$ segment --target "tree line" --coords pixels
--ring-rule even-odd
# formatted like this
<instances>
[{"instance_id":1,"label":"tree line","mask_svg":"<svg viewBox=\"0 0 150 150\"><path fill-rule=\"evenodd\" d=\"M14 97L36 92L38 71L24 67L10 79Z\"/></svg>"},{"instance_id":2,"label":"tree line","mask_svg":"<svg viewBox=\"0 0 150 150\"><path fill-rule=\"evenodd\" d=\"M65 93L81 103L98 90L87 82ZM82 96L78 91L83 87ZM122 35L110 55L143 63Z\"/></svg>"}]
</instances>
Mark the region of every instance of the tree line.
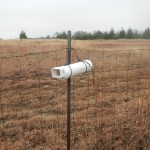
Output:
<instances>
[{"instance_id":1,"label":"tree line","mask_svg":"<svg viewBox=\"0 0 150 150\"><path fill-rule=\"evenodd\" d=\"M134 30L130 28L127 31L122 28L120 31L115 31L112 27L110 31L106 31L104 32L99 30L91 32L82 31L78 31L73 34L72 37L73 39L80 40L89 40L104 39L108 39L106 40L113 39L150 39L150 29L149 27L145 29L144 32L139 32L138 30ZM48 39L52 38L59 39L67 39L67 32L63 31L64 32L56 32L51 38L50 35L48 35L45 37L41 37L41 39ZM20 36L19 34L20 39L27 39L27 36L25 32L23 31L21 31Z\"/></svg>"},{"instance_id":2,"label":"tree line","mask_svg":"<svg viewBox=\"0 0 150 150\"><path fill-rule=\"evenodd\" d=\"M150 27L146 28L144 32L140 32L136 30L132 30L130 27L126 32L123 28L119 31L115 31L112 27L110 31L105 31L105 32L98 30L91 33L91 32L82 31L78 31L73 34L72 37L73 39L82 40L87 40L104 39L150 39L150 28L148 28ZM60 33L55 33L55 38L58 39L67 39L67 32L64 31Z\"/></svg>"}]
</instances>

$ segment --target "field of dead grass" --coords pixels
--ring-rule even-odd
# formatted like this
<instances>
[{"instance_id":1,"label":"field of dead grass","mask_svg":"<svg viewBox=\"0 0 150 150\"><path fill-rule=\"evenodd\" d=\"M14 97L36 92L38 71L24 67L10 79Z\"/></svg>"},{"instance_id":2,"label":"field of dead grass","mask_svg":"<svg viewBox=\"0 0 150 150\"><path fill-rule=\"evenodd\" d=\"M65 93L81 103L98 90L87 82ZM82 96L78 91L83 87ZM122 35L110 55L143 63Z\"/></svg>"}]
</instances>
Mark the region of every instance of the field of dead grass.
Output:
<instances>
[{"instance_id":1,"label":"field of dead grass","mask_svg":"<svg viewBox=\"0 0 150 150\"><path fill-rule=\"evenodd\" d=\"M91 59L94 65L94 78L92 73L88 73L72 78L72 97L71 101L72 105L71 122L71 149L87 150L110 149L150 149L150 79L149 75L150 71L150 40L117 40L113 41L97 40L95 41L72 41L72 47L75 48L80 59ZM56 81L51 78L50 68L55 66L64 65L66 62L66 54L65 49L67 44L65 40L29 40L15 41L0 41L0 150L10 149L15 150L45 149L56 150L66 150L66 81ZM73 51L72 56L72 63L77 60Z\"/></svg>"}]
</instances>

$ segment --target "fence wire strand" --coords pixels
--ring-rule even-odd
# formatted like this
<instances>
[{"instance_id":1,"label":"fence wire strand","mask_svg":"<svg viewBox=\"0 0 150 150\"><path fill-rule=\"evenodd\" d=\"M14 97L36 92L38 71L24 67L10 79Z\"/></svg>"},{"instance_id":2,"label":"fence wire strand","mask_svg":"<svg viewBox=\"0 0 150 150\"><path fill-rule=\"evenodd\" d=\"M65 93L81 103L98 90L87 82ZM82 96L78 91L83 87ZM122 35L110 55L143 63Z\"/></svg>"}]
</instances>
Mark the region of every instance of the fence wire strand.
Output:
<instances>
[{"instance_id":1,"label":"fence wire strand","mask_svg":"<svg viewBox=\"0 0 150 150\"><path fill-rule=\"evenodd\" d=\"M74 49L72 52L72 63L86 59L93 61L94 71L93 69L94 75L90 72L72 78L71 104L71 149L74 150L79 149L90 150L119 149L129 150L132 149L150 149L150 76L150 49L122 50L104 50L100 51L96 50L90 50ZM67 116L66 103L66 80L55 80L51 78L50 70L52 67L59 66L66 64L66 47L59 50L27 54L23 55L9 56L0 57L0 149L5 150L22 150L35 149L66 150L66 126Z\"/></svg>"}]
</instances>

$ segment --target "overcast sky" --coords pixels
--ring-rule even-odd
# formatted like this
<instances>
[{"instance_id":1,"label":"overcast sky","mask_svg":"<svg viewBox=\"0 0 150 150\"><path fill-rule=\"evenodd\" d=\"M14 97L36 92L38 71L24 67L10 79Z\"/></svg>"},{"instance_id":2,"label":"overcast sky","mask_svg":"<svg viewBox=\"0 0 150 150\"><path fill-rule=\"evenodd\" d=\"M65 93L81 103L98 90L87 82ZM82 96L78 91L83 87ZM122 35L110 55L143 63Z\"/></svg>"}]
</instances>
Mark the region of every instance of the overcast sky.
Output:
<instances>
[{"instance_id":1,"label":"overcast sky","mask_svg":"<svg viewBox=\"0 0 150 150\"><path fill-rule=\"evenodd\" d=\"M72 30L72 32L79 30L89 31L98 30L98 29L104 31L109 30L113 27L115 30L119 30L123 27L125 29L131 28L140 30L141 31L150 26L150 0L0 0L0 38L18 38L19 33L23 29L26 33L28 37L39 37L48 35L52 36L56 31L60 32L63 31Z\"/></svg>"}]
</instances>

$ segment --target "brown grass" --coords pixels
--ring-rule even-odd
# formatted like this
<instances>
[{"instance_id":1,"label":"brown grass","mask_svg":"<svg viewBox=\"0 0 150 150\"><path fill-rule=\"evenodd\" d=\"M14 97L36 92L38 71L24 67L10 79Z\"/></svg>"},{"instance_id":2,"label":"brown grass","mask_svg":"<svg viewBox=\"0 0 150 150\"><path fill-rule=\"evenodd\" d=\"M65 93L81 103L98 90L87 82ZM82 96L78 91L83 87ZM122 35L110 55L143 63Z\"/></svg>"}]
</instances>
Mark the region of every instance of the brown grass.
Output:
<instances>
[{"instance_id":1,"label":"brown grass","mask_svg":"<svg viewBox=\"0 0 150 150\"><path fill-rule=\"evenodd\" d=\"M77 50L78 56L82 59L90 58L94 65L94 86L93 83L93 73L88 73L72 78L72 97L71 101L72 105L71 124L71 149L87 150L110 149L150 149L150 91L150 80L149 76L150 70L149 66L150 54L150 40L119 40L111 41L98 40L94 41L72 41L72 46ZM0 41L0 58L0 73L0 150L10 149L15 150L28 150L33 149L38 150L42 149L59 150L66 150L66 81L57 81L52 79L49 70L52 67L66 64L66 40L23 40L21 41ZM72 55L72 62L76 61L76 57L74 53ZM46 52L48 53L32 54L39 52ZM5 58L3 57L16 56L18 57Z\"/></svg>"}]
</instances>

